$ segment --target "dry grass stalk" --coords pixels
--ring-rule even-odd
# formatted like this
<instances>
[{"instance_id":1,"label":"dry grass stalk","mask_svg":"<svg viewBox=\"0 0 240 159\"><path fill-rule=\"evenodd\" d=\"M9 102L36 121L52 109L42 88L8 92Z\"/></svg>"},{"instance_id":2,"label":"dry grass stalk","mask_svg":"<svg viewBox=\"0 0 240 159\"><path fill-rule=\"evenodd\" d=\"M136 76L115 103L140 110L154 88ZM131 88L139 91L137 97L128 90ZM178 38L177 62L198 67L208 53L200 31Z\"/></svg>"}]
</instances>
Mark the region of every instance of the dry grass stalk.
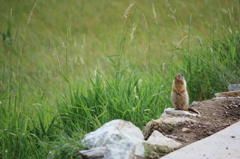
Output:
<instances>
[{"instance_id":1,"label":"dry grass stalk","mask_svg":"<svg viewBox=\"0 0 240 159\"><path fill-rule=\"evenodd\" d=\"M177 43L176 48L178 48L181 43L187 38L188 38L188 35L187 35L184 37Z\"/></svg>"},{"instance_id":2,"label":"dry grass stalk","mask_svg":"<svg viewBox=\"0 0 240 159\"><path fill-rule=\"evenodd\" d=\"M27 24L29 24L29 23L31 19L31 17L35 8L37 4L37 3L36 1L30 13Z\"/></svg>"}]
</instances>

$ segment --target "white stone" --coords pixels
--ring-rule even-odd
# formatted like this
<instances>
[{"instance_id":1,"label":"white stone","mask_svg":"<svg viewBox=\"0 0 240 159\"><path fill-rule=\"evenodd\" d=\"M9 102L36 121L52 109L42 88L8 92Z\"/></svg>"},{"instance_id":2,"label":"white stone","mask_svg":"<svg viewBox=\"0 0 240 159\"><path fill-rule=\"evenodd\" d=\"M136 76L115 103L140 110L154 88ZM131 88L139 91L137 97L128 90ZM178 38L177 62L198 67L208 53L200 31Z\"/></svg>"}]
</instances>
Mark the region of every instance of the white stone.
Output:
<instances>
[{"instance_id":1,"label":"white stone","mask_svg":"<svg viewBox=\"0 0 240 159\"><path fill-rule=\"evenodd\" d=\"M134 143L130 141L127 139L122 139L124 140L119 140L121 141L117 144L109 144L106 146L106 150L104 156L104 158L102 159L133 159L137 158L135 156L135 147Z\"/></svg>"},{"instance_id":2,"label":"white stone","mask_svg":"<svg viewBox=\"0 0 240 159\"><path fill-rule=\"evenodd\" d=\"M105 146L109 144L118 144L120 140L124 139L128 139L131 142L136 146L136 149L135 154L140 156L144 156L144 148L142 144L144 138L142 133L140 129L131 123L123 120L117 119L118 120L113 120L105 124L97 130L85 135L85 138L82 140L82 144L90 149L96 147L100 147Z\"/></svg>"},{"instance_id":3,"label":"white stone","mask_svg":"<svg viewBox=\"0 0 240 159\"><path fill-rule=\"evenodd\" d=\"M78 152L84 156L88 156L86 157L90 159L93 158L103 158L104 156L104 152L105 154L106 147L96 147L98 148L93 148L89 150L82 150Z\"/></svg>"},{"instance_id":4,"label":"white stone","mask_svg":"<svg viewBox=\"0 0 240 159\"><path fill-rule=\"evenodd\" d=\"M161 114L160 118L177 117L176 116L184 117L188 116L186 117L193 116L199 116L198 114L192 113L187 112L189 111L176 110L173 108L167 108L167 110L166 108L162 114Z\"/></svg>"},{"instance_id":5,"label":"white stone","mask_svg":"<svg viewBox=\"0 0 240 159\"><path fill-rule=\"evenodd\" d=\"M166 146L173 149L179 148L182 144L178 142L177 142L174 140L166 137L159 132L160 131L154 130L150 137L148 138L147 142L152 145L157 145Z\"/></svg>"},{"instance_id":6,"label":"white stone","mask_svg":"<svg viewBox=\"0 0 240 159\"><path fill-rule=\"evenodd\" d=\"M228 87L228 91L236 91L240 90L240 84L230 84Z\"/></svg>"}]
</instances>

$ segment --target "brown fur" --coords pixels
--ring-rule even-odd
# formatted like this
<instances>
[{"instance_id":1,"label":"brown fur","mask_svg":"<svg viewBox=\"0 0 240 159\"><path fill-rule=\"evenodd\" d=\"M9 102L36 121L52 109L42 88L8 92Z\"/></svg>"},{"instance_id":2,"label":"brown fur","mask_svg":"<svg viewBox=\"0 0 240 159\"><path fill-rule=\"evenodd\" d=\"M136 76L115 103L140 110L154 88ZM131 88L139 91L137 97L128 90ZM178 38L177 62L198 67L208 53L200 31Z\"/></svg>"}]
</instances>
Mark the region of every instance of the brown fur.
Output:
<instances>
[{"instance_id":1,"label":"brown fur","mask_svg":"<svg viewBox=\"0 0 240 159\"><path fill-rule=\"evenodd\" d=\"M177 110L182 110L186 111L190 110L196 112L197 114L201 114L198 111L192 108L188 107L189 103L189 99L187 90L186 86L186 82L184 78L183 74L175 74L175 80L174 78L172 87L171 96L172 106Z\"/></svg>"}]
</instances>

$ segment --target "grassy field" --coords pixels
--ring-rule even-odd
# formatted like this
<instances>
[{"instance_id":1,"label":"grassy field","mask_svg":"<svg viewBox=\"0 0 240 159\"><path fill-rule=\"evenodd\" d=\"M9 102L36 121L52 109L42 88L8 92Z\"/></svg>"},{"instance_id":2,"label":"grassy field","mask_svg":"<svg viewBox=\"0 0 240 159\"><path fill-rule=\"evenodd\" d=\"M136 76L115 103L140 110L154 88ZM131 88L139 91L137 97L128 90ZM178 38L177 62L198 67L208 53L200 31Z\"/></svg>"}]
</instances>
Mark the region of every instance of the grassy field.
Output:
<instances>
[{"instance_id":1,"label":"grassy field","mask_svg":"<svg viewBox=\"0 0 240 159\"><path fill-rule=\"evenodd\" d=\"M45 1L8 1L0 0L0 32L2 36L0 46L0 158L5 159L46 158L49 151L55 151L55 158L72 158L76 150L83 149L79 142L86 133L96 129L106 122L118 118L130 121L142 129L145 124L152 119L158 118L166 107L171 107L170 98L171 84L175 73L183 73L187 81L190 101L208 99L213 97L214 93L227 90L228 83L239 83L240 69L240 2L236 0L193 1L189 0L159 1L155 0L123 1L110 0L102 1Z\"/></svg>"}]
</instances>

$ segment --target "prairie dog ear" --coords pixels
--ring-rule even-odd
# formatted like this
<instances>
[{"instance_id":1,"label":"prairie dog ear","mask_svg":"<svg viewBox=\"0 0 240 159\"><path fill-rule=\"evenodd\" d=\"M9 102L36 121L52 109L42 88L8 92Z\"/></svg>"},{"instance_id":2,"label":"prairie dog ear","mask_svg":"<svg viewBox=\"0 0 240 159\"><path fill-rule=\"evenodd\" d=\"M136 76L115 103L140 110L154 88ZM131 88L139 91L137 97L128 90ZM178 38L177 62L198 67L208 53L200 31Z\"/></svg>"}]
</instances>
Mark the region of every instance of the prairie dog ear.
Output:
<instances>
[{"instance_id":1,"label":"prairie dog ear","mask_svg":"<svg viewBox=\"0 0 240 159\"><path fill-rule=\"evenodd\" d=\"M176 81L179 77L179 72L177 75L176 73L174 78Z\"/></svg>"}]
</instances>

